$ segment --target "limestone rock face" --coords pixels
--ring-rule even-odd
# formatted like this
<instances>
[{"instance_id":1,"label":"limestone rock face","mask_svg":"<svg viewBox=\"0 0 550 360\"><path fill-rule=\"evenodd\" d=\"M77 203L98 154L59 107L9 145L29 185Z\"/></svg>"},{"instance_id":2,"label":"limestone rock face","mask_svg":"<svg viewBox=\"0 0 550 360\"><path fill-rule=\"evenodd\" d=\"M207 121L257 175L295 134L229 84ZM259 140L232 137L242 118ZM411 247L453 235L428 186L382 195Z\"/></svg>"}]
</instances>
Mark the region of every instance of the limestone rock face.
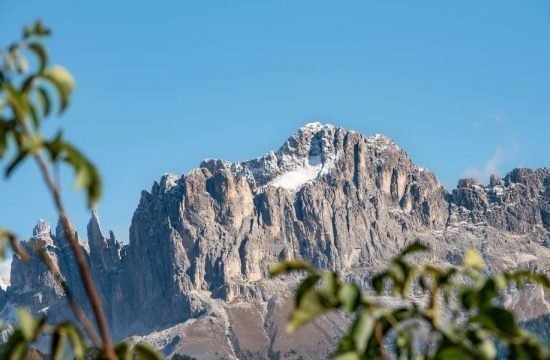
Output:
<instances>
[{"instance_id":1,"label":"limestone rock face","mask_svg":"<svg viewBox=\"0 0 550 360\"><path fill-rule=\"evenodd\" d=\"M525 234L531 232L534 227L548 228L550 224L550 211L549 207L550 201L550 169L544 168L533 170L516 168L503 179L492 176L490 184L486 187L471 179L460 180L457 189L453 190L452 203L461 209L459 211L463 220L475 223L484 222L495 228L518 234Z\"/></svg>"},{"instance_id":2,"label":"limestone rock face","mask_svg":"<svg viewBox=\"0 0 550 360\"><path fill-rule=\"evenodd\" d=\"M279 150L249 161L233 162L209 159L186 175L165 175L148 191L143 191L131 224L128 244L119 243L111 232L108 237L103 234L97 214L93 213L87 229L88 242L82 244L101 293L113 332L118 337L142 338L155 344L167 354L185 353L201 358L324 358L348 323L341 313L328 317L305 329L300 339L284 334L284 320L291 304L291 293L297 279L275 280L268 278L268 266L282 259L303 258L318 267L334 269L364 285L371 275L407 243L419 239L431 245L434 261L458 264L466 248L477 248L492 268L525 268L548 271L550 266L550 169L516 169L501 179L494 176L486 187L471 179L460 180L457 188L448 193L433 173L414 164L404 151L389 138L379 135L369 137L336 126L313 123L302 128L285 142ZM6 304L0 316L6 320L15 305L25 305L35 312L45 311L54 319L69 316L62 306L64 295L36 257L24 265L14 258L11 284L6 293ZM56 260L78 297L86 301L78 280L78 275L61 227L52 235L48 225L40 222L25 247L41 241ZM526 319L543 314L548 308L545 293L533 288L529 295L510 295L505 302ZM525 296L537 302L524 307Z\"/></svg>"}]
</instances>

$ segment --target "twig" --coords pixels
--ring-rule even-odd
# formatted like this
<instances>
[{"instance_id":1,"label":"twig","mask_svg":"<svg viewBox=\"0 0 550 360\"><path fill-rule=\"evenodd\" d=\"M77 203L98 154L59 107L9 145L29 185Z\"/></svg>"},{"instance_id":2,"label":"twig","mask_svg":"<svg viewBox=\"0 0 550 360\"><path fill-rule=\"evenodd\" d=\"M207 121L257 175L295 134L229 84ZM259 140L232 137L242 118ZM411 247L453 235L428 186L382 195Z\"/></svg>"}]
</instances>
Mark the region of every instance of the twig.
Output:
<instances>
[{"instance_id":1,"label":"twig","mask_svg":"<svg viewBox=\"0 0 550 360\"><path fill-rule=\"evenodd\" d=\"M54 276L55 280L62 288L67 298L69 304L76 316L88 335L89 335L94 345L101 347L102 341L86 315L75 299L73 294L65 280L61 274L58 266L54 263L49 255L42 246L36 249L40 257Z\"/></svg>"},{"instance_id":2,"label":"twig","mask_svg":"<svg viewBox=\"0 0 550 360\"><path fill-rule=\"evenodd\" d=\"M380 321L376 321L375 326L375 336L380 346L380 353L381 357L383 360L387 359L385 352L384 345L382 327L380 323Z\"/></svg>"},{"instance_id":3,"label":"twig","mask_svg":"<svg viewBox=\"0 0 550 360\"><path fill-rule=\"evenodd\" d=\"M110 360L116 360L116 355L113 348L107 323L104 313L101 306L101 301L94 284L90 272L87 262L80 245L71 226L64 207L62 201L60 193L51 176L50 171L45 161L42 157L40 153L36 153L34 157L42 173L45 182L52 195L54 203L61 219L65 234L73 251L82 281L91 305L99 330L101 336L106 357Z\"/></svg>"}]
</instances>

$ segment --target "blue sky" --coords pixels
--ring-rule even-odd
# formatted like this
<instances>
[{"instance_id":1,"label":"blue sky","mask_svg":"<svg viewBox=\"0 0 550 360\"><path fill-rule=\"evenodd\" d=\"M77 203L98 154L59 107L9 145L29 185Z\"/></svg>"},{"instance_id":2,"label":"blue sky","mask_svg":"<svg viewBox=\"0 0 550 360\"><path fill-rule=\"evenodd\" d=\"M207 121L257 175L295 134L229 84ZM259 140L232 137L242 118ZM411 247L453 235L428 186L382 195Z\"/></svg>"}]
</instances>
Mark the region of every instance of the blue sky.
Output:
<instances>
[{"instance_id":1,"label":"blue sky","mask_svg":"<svg viewBox=\"0 0 550 360\"><path fill-rule=\"evenodd\" d=\"M21 27L39 17L55 31L49 43L54 62L67 66L77 79L77 89L69 111L60 119L47 120L49 133L62 126L69 137L96 162L103 175L105 187L99 210L105 230L112 228L118 237L127 241L129 224L143 188L147 189L165 172L186 173L207 156L241 161L278 148L288 136L310 120L336 124L368 134L382 133L396 140L418 164L433 170L448 189L454 187L458 179L470 174L485 180L490 172L505 173L515 166L536 167L549 166L550 108L550 2L546 1L344 1L158 1L153 3L122 1L72 1L4 0L0 2L0 42L3 47L19 36ZM0 187L0 226L8 226L27 239L39 217L55 223L56 217L37 172L29 162ZM89 217L80 194L73 194L70 182L64 186L69 208L78 229L83 232Z\"/></svg>"}]
</instances>

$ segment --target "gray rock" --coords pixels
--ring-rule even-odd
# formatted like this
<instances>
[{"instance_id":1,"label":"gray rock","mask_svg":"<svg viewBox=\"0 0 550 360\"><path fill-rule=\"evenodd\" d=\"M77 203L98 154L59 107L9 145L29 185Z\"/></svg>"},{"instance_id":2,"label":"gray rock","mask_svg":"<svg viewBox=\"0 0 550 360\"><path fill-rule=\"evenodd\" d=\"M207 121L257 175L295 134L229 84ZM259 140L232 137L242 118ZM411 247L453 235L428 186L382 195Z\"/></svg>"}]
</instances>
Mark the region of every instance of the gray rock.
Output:
<instances>
[{"instance_id":1,"label":"gray rock","mask_svg":"<svg viewBox=\"0 0 550 360\"><path fill-rule=\"evenodd\" d=\"M155 344L167 354L182 352L201 358L325 358L348 322L340 313L305 328L302 338L289 338L284 332L284 321L290 305L290 294L297 279L290 277L285 281L268 279L268 267L279 260L300 257L322 268L334 269L365 286L370 277L407 243L419 239L431 245L433 261L457 263L467 248L478 248L492 269L524 267L548 273L550 263L550 169L516 169L502 179L494 176L487 187L471 179L461 180L450 195L432 172L415 165L403 150L387 137L379 135L369 137L334 126L314 123L307 125L289 138L279 150L249 161L233 162L209 159L184 176L164 175L149 192L143 191L130 228L129 244L123 245L112 235L104 236L95 211L88 225L88 244L82 245L101 293L113 332L117 337L143 338ZM34 312L45 311L53 320L69 316L62 305L64 296L38 259L34 258L27 265L14 258L11 282L1 317L6 319L14 305L26 305ZM88 304L78 281L78 274L61 228L53 236L46 224L40 222L27 246L41 240L57 260L65 277L83 304ZM544 291L532 290L534 305L523 306L524 298L513 293L505 302L527 318L541 315L548 307Z\"/></svg>"}]
</instances>

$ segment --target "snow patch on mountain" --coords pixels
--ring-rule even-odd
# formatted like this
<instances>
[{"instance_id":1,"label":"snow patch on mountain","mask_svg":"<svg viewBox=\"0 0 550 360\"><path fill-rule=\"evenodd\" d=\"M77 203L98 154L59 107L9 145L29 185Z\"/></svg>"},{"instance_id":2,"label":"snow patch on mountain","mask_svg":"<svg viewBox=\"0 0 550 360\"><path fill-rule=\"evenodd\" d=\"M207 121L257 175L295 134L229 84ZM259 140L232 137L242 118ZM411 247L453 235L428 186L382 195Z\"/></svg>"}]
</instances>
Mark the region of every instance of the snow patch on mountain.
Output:
<instances>
[{"instance_id":1,"label":"snow patch on mountain","mask_svg":"<svg viewBox=\"0 0 550 360\"><path fill-rule=\"evenodd\" d=\"M380 151L384 151L388 149L393 149L397 151L400 151L401 149L393 140L386 136L382 134L376 134L373 136L367 137L367 143L372 146L376 148Z\"/></svg>"},{"instance_id":2,"label":"snow patch on mountain","mask_svg":"<svg viewBox=\"0 0 550 360\"><path fill-rule=\"evenodd\" d=\"M297 191L305 185L313 181L320 179L334 168L339 156L335 141L341 128L330 124L323 124L316 121L305 125L287 139L283 145L276 151L271 151L260 157L246 161L234 162L212 159L207 159L201 163L200 167L207 168L213 173L222 169L228 170L238 177L244 177L252 188L260 190L269 187L277 187L286 189L293 192ZM366 138L367 146L374 150L381 164L396 151L402 151L394 141L383 135L377 134Z\"/></svg>"},{"instance_id":3,"label":"snow patch on mountain","mask_svg":"<svg viewBox=\"0 0 550 360\"><path fill-rule=\"evenodd\" d=\"M0 288L5 291L8 287L10 284L10 282L9 277L7 280L4 276L0 276Z\"/></svg>"},{"instance_id":4,"label":"snow patch on mountain","mask_svg":"<svg viewBox=\"0 0 550 360\"><path fill-rule=\"evenodd\" d=\"M306 184L314 180L327 173L333 167L337 157L336 151L333 148L333 143L336 127L332 125L324 125L318 122L307 124L287 140L275 155L277 159L278 171L275 172L276 176L269 181L265 186L281 187L291 191L296 191Z\"/></svg>"},{"instance_id":5,"label":"snow patch on mountain","mask_svg":"<svg viewBox=\"0 0 550 360\"><path fill-rule=\"evenodd\" d=\"M278 176L273 180L266 185L268 186L281 187L290 190L297 190L307 183L317 178L323 168L323 164L319 163L314 165L308 164L282 174Z\"/></svg>"},{"instance_id":6,"label":"snow patch on mountain","mask_svg":"<svg viewBox=\"0 0 550 360\"><path fill-rule=\"evenodd\" d=\"M214 172L220 169L228 169L236 176L246 178L251 187L257 189L263 189L269 186L284 188L291 191L296 191L306 184L326 174L333 168L338 156L333 144L335 136L339 128L333 125L314 122L307 124L286 140L279 150L269 152L263 156L251 160L239 162L233 162L211 159L206 160L200 165Z\"/></svg>"}]
</instances>

